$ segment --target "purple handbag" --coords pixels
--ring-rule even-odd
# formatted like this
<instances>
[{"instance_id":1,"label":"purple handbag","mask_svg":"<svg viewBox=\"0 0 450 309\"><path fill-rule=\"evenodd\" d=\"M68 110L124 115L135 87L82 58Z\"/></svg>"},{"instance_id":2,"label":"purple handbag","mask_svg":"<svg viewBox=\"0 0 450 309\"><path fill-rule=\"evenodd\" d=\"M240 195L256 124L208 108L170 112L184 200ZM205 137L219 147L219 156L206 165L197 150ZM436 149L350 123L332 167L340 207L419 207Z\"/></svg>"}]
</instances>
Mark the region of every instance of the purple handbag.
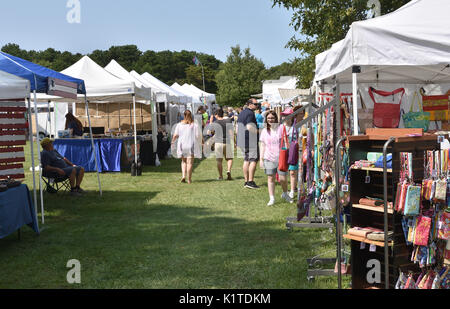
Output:
<instances>
[{"instance_id":1,"label":"purple handbag","mask_svg":"<svg viewBox=\"0 0 450 309\"><path fill-rule=\"evenodd\" d=\"M292 138L289 148L288 163L290 165L296 166L299 162L299 150L298 137L298 133L296 127L296 118L295 120L292 129L293 129Z\"/></svg>"}]
</instances>

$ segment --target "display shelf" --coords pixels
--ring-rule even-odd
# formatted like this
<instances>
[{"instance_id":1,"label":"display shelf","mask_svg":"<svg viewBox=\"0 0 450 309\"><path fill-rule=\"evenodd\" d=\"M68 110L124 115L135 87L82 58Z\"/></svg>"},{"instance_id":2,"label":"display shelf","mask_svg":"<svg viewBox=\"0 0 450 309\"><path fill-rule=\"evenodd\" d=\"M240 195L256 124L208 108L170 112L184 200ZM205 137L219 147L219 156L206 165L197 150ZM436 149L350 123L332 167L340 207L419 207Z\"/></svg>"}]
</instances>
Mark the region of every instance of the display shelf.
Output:
<instances>
[{"instance_id":1,"label":"display shelf","mask_svg":"<svg viewBox=\"0 0 450 309\"><path fill-rule=\"evenodd\" d=\"M353 204L352 207L354 208L363 209L371 211L379 212L384 213L384 207L380 206L370 206L358 204ZM394 212L393 209L388 209L388 213L391 214L395 213Z\"/></svg>"},{"instance_id":2,"label":"display shelf","mask_svg":"<svg viewBox=\"0 0 450 309\"><path fill-rule=\"evenodd\" d=\"M379 247L384 247L385 245L385 243L381 241L376 241L370 240L366 238L348 234L346 234L342 236L346 239L348 239L356 241L378 246ZM391 240L388 245L391 246L395 245L394 244L393 240L392 242Z\"/></svg>"}]
</instances>

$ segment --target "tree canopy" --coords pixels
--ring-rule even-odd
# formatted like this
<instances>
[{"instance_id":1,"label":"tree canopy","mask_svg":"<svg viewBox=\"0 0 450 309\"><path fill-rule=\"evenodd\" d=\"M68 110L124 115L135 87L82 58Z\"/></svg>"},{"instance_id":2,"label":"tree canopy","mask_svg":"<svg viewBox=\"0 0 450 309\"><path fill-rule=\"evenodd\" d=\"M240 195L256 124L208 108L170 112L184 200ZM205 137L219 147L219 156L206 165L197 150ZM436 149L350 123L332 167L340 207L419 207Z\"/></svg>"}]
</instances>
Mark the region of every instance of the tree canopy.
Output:
<instances>
[{"instance_id":1,"label":"tree canopy","mask_svg":"<svg viewBox=\"0 0 450 309\"><path fill-rule=\"evenodd\" d=\"M263 62L250 53L250 48L243 49L242 51L239 45L231 48L231 54L227 57L227 61L221 65L220 69L216 76L216 81L218 88L218 100L221 105L234 106L241 106L249 99L251 95L257 94L262 92L262 82L267 75L267 71Z\"/></svg>"},{"instance_id":2,"label":"tree canopy","mask_svg":"<svg viewBox=\"0 0 450 309\"><path fill-rule=\"evenodd\" d=\"M281 6L293 11L290 25L300 34L300 39L295 36L291 38L286 47L300 52L300 56L298 62L298 75L301 88L309 88L314 77L315 59L316 55L330 48L332 44L344 38L350 27L353 22L373 17L373 13L367 6L369 0L273 0L273 6ZM381 14L386 14L395 10L411 0L379 0L381 5Z\"/></svg>"}]
</instances>

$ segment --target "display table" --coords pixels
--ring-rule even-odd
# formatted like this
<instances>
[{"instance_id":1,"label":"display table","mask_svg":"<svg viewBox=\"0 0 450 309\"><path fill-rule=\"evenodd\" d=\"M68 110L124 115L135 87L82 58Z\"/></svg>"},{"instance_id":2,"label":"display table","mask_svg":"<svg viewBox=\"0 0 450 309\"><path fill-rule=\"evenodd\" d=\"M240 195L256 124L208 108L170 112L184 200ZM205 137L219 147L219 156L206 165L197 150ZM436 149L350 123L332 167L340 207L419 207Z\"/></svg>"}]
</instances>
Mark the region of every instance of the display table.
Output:
<instances>
[{"instance_id":1,"label":"display table","mask_svg":"<svg viewBox=\"0 0 450 309\"><path fill-rule=\"evenodd\" d=\"M4 238L18 230L25 225L29 226L39 235L39 230L37 222L35 210L28 187L24 184L0 193L0 239Z\"/></svg>"},{"instance_id":2,"label":"display table","mask_svg":"<svg viewBox=\"0 0 450 309\"><path fill-rule=\"evenodd\" d=\"M108 138L94 139L95 153L99 166L99 172L119 172L123 169L129 168L134 160L134 137L124 137L122 138ZM81 166L88 172L96 172L95 156L92 152L92 145L90 139L56 139L53 144L55 149L63 156L76 165ZM149 143L141 137L138 137L138 158L143 156L147 158L149 155L142 152L150 150L148 146L142 147L141 143ZM148 163L147 159L144 164Z\"/></svg>"}]
</instances>

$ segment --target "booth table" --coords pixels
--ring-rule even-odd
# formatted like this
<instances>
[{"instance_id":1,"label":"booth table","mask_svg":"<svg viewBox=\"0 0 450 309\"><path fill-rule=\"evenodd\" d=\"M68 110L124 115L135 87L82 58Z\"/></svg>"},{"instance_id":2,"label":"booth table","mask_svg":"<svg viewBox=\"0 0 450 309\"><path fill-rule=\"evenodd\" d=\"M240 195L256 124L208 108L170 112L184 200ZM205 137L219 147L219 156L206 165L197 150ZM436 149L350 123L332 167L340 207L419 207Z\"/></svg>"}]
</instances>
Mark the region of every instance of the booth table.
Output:
<instances>
[{"instance_id":1,"label":"booth table","mask_svg":"<svg viewBox=\"0 0 450 309\"><path fill-rule=\"evenodd\" d=\"M99 172L119 172L123 169L129 168L134 160L134 137L124 137L122 138L106 138L94 139L95 153L99 167ZM92 152L92 145L90 139L56 139L53 144L55 149L63 156L76 165L81 166L88 172L96 172L95 156ZM145 140L141 137L138 137L138 158L147 158L153 154L153 149L148 146L151 141ZM153 165L151 159L142 163L149 165ZM143 148L145 152L151 151L151 154L143 153Z\"/></svg>"},{"instance_id":2,"label":"booth table","mask_svg":"<svg viewBox=\"0 0 450 309\"><path fill-rule=\"evenodd\" d=\"M40 233L36 219L36 215L34 207L28 187L24 184L0 193L0 239L4 238L18 230L25 225L29 226L39 235Z\"/></svg>"}]
</instances>

